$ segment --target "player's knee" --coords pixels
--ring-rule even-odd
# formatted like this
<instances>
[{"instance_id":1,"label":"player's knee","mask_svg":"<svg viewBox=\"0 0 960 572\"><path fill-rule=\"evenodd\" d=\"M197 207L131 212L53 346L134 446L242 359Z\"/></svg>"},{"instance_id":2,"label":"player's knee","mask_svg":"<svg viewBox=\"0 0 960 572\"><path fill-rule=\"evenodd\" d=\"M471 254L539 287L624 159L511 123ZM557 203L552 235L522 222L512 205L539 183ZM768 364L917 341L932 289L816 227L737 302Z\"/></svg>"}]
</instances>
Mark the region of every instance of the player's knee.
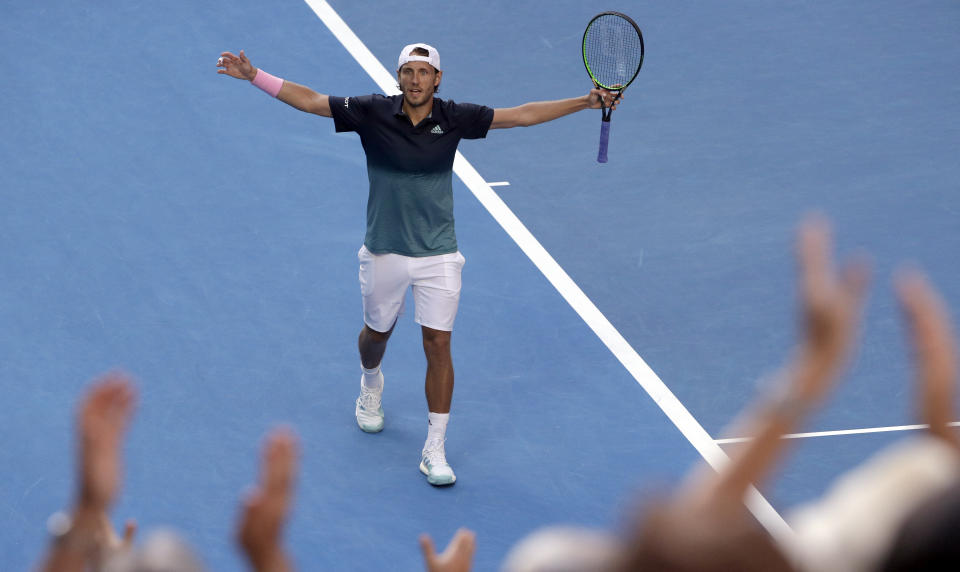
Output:
<instances>
[{"instance_id":1,"label":"player's knee","mask_svg":"<svg viewBox=\"0 0 960 572\"><path fill-rule=\"evenodd\" d=\"M429 330L425 329L423 336L423 341L424 351L429 355L447 355L450 351L450 332L446 332L435 330Z\"/></svg>"},{"instance_id":2,"label":"player's knee","mask_svg":"<svg viewBox=\"0 0 960 572\"><path fill-rule=\"evenodd\" d=\"M375 343L379 344L384 343L388 340L392 331L384 332L379 332L368 327L365 324L364 327L360 334L360 343Z\"/></svg>"}]
</instances>

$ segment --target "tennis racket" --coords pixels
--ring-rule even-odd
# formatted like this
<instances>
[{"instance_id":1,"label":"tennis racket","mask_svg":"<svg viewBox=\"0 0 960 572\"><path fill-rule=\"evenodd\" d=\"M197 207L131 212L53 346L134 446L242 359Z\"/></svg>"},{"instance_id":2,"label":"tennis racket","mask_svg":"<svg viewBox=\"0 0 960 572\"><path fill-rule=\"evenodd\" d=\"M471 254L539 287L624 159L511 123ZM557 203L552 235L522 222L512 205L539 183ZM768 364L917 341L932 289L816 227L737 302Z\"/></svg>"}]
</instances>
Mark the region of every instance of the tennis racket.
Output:
<instances>
[{"instance_id":1,"label":"tennis racket","mask_svg":"<svg viewBox=\"0 0 960 572\"><path fill-rule=\"evenodd\" d=\"M587 26L583 36L582 47L583 60L588 73L597 87L616 93L610 107L603 105L598 161L606 164L612 106L620 97L623 91L636 77L643 63L644 45L641 30L633 20L624 14L616 12L603 12L592 19Z\"/></svg>"}]
</instances>

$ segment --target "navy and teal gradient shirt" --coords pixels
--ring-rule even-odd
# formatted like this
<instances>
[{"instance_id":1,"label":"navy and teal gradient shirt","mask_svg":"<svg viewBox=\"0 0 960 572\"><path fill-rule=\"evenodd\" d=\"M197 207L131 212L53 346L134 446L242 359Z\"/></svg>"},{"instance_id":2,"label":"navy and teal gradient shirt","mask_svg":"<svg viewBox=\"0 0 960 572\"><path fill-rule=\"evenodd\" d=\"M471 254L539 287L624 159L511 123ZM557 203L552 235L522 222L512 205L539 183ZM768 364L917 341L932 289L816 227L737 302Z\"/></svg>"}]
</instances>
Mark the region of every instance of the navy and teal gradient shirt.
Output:
<instances>
[{"instance_id":1,"label":"navy and teal gradient shirt","mask_svg":"<svg viewBox=\"0 0 960 572\"><path fill-rule=\"evenodd\" d=\"M364 243L369 251L376 254L393 253L414 257L420 257L457 252L453 212L452 167L458 144L461 139L485 138L493 119L493 109L479 105L434 99L431 115L415 127L402 110L403 95L387 96L376 94L358 97L328 97L336 132L356 131L367 156L367 168L370 188L367 206L367 228Z\"/></svg>"}]
</instances>

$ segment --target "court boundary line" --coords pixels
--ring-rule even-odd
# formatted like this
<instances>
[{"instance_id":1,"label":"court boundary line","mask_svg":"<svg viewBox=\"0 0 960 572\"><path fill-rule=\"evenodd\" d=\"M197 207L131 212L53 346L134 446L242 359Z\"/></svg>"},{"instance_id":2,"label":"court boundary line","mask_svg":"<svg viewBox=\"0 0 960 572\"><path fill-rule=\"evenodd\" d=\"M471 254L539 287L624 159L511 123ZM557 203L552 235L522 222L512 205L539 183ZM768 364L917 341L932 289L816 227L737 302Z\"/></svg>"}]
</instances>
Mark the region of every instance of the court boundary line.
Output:
<instances>
[{"instance_id":1,"label":"court boundary line","mask_svg":"<svg viewBox=\"0 0 960 572\"><path fill-rule=\"evenodd\" d=\"M683 435L716 471L730 461L721 448L612 324L600 311L458 150L454 162L454 172L573 309L642 387ZM385 94L395 95L400 93L393 76L370 51L326 0L303 0ZM751 486L745 504L758 520L783 546L792 547L794 535L792 529L761 493Z\"/></svg>"},{"instance_id":2,"label":"court boundary line","mask_svg":"<svg viewBox=\"0 0 960 572\"><path fill-rule=\"evenodd\" d=\"M927 424L916 424L914 425L888 426L857 429L823 431L788 434L782 436L783 439L800 439L822 437L840 436L888 432L909 431L922 430L931 427ZM714 440L719 445L737 444L751 441L755 437L734 437ZM960 422L951 422L946 425L952 427L960 427Z\"/></svg>"}]
</instances>

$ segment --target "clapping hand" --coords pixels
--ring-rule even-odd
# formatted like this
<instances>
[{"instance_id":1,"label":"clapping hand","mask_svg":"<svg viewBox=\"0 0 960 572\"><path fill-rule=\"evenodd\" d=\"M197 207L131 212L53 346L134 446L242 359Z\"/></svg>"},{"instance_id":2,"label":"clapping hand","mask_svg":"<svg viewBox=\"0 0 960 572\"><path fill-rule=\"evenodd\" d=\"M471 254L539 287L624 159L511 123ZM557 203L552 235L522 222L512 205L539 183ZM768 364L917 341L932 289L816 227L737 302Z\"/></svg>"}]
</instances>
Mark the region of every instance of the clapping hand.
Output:
<instances>
[{"instance_id":1,"label":"clapping hand","mask_svg":"<svg viewBox=\"0 0 960 572\"><path fill-rule=\"evenodd\" d=\"M431 537L426 534L421 535L420 542L426 565L427 572L467 572L471 569L473 556L475 549L475 533L462 527L457 532L443 553L437 555Z\"/></svg>"}]
</instances>

